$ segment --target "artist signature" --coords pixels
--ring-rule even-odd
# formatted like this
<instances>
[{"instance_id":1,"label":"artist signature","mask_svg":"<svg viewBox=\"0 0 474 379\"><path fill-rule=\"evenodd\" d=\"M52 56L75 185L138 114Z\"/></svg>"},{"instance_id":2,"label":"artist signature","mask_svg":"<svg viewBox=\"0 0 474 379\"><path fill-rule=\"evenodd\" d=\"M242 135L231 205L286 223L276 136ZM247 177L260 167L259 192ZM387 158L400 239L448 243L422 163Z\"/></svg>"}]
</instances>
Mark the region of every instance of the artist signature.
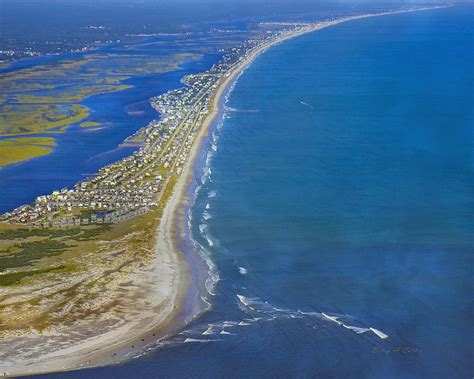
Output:
<instances>
[{"instance_id":1,"label":"artist signature","mask_svg":"<svg viewBox=\"0 0 474 379\"><path fill-rule=\"evenodd\" d=\"M372 349L372 353L377 354L387 354L385 355L392 354L420 354L424 351L422 349L418 347L408 346L399 346L397 347L390 348L380 347L373 347Z\"/></svg>"}]
</instances>

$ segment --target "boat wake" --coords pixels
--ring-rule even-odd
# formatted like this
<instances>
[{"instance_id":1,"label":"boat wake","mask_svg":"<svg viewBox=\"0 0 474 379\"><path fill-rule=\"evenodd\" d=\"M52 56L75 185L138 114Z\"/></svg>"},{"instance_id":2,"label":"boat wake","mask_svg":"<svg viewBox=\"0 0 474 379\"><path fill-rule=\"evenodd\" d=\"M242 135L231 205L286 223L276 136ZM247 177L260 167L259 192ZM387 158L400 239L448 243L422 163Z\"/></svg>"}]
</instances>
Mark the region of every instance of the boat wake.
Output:
<instances>
[{"instance_id":1,"label":"boat wake","mask_svg":"<svg viewBox=\"0 0 474 379\"><path fill-rule=\"evenodd\" d=\"M311 105L305 102L301 101L300 100L300 104L301 104L312 110L314 110L314 107Z\"/></svg>"},{"instance_id":2,"label":"boat wake","mask_svg":"<svg viewBox=\"0 0 474 379\"><path fill-rule=\"evenodd\" d=\"M224 107L225 112L240 113L257 113L260 111L257 109L239 109L230 107L226 105Z\"/></svg>"}]
</instances>

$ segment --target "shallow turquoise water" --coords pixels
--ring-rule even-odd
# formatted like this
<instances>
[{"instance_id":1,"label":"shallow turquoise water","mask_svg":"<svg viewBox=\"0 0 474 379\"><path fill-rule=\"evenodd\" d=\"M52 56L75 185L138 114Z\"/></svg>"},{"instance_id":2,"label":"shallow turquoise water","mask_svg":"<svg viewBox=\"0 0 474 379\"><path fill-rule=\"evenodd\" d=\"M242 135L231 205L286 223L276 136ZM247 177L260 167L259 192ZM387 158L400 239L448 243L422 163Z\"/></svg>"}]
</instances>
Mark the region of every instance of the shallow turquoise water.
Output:
<instances>
[{"instance_id":1,"label":"shallow turquoise water","mask_svg":"<svg viewBox=\"0 0 474 379\"><path fill-rule=\"evenodd\" d=\"M472 345L474 224L474 185L473 8L455 8L366 19L343 24L281 44L259 57L240 79L229 100L230 111L218 127L196 170L199 189L192 213L191 233L199 244L212 254L221 278L211 299L214 309L191 325L187 331L169 341L166 347L122 365L61 375L67 377L265 377L376 378L469 378L474 370ZM383 340L368 327L389 335ZM211 174L203 165L207 157ZM338 324L327 317L338 317Z\"/></svg>"}]
</instances>

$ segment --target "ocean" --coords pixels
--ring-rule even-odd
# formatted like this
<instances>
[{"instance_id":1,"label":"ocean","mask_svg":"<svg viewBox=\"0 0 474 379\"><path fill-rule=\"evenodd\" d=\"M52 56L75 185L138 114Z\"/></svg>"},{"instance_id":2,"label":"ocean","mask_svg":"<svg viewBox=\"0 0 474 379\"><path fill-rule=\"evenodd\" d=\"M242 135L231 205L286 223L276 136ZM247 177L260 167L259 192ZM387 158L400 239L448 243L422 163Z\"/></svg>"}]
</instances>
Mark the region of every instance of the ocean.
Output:
<instances>
[{"instance_id":1,"label":"ocean","mask_svg":"<svg viewBox=\"0 0 474 379\"><path fill-rule=\"evenodd\" d=\"M474 71L474 8L460 6L451 8L364 19L341 24L281 44L264 53L243 73L227 100L224 115L216 124L196 166L196 181L190 190L197 195L189 212L190 238L215 263L215 286L208 297L213 308L189 325L187 329L136 359L108 367L50 375L65 378L195 377L435 378L470 378L474 370L472 341L474 237Z\"/></svg>"}]
</instances>

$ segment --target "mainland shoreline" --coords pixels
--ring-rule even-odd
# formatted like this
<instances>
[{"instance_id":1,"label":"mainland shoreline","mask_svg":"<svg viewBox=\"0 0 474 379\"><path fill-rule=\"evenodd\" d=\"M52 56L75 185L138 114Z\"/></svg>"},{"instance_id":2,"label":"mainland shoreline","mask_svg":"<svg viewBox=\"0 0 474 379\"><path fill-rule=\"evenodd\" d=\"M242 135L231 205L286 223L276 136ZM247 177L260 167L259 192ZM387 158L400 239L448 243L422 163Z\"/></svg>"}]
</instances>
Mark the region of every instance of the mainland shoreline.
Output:
<instances>
[{"instance_id":1,"label":"mainland shoreline","mask_svg":"<svg viewBox=\"0 0 474 379\"><path fill-rule=\"evenodd\" d=\"M187 227L184 216L186 207L190 201L188 190L194 179L195 162L202 150L203 145L218 116L224 111L220 106L224 97L243 71L259 56L270 48L284 41L331 26L341 23L364 18L440 8L444 7L436 7L401 10L382 13L353 16L327 22L319 22L306 30L298 31L262 45L253 51L235 66L218 85L212 95L209 114L203 120L198 133L193 143L182 172L166 205L156 234L155 257L150 274L159 281L149 288L157 290L164 300L160 301L159 312L154 312L133 325L118 329L108 335L99 335L98 339L83 343L76 349L61 350L56 354L46 355L29 366L11 368L5 374L18 376L101 366L119 362L131 358L151 346L156 345L157 341L176 332L185 327L189 319L193 319L201 313L189 315L183 314L183 302L190 288L193 284L190 278L190 262L186 260L179 246L182 237Z\"/></svg>"}]
</instances>

